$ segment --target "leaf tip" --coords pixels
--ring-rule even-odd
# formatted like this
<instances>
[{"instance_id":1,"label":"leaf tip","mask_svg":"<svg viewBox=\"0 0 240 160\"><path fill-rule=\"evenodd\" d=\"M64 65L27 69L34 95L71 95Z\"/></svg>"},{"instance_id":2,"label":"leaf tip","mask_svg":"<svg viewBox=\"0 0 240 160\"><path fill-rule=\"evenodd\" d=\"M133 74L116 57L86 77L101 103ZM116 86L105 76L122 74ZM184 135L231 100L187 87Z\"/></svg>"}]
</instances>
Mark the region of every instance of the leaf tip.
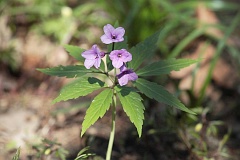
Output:
<instances>
[{"instance_id":1,"label":"leaf tip","mask_svg":"<svg viewBox=\"0 0 240 160\"><path fill-rule=\"evenodd\" d=\"M64 44L63 46L66 50L67 48L67 47L71 46L68 44Z\"/></svg>"},{"instance_id":2,"label":"leaf tip","mask_svg":"<svg viewBox=\"0 0 240 160\"><path fill-rule=\"evenodd\" d=\"M83 136L85 132L86 131L82 130L80 136L83 137Z\"/></svg>"},{"instance_id":3,"label":"leaf tip","mask_svg":"<svg viewBox=\"0 0 240 160\"><path fill-rule=\"evenodd\" d=\"M58 102L60 101L56 98L51 102L52 105L57 103Z\"/></svg>"},{"instance_id":4,"label":"leaf tip","mask_svg":"<svg viewBox=\"0 0 240 160\"><path fill-rule=\"evenodd\" d=\"M138 135L140 139L142 135L142 134L141 130L139 133L138 131Z\"/></svg>"},{"instance_id":5,"label":"leaf tip","mask_svg":"<svg viewBox=\"0 0 240 160\"><path fill-rule=\"evenodd\" d=\"M45 70L42 68L36 68L37 71L43 72Z\"/></svg>"},{"instance_id":6,"label":"leaf tip","mask_svg":"<svg viewBox=\"0 0 240 160\"><path fill-rule=\"evenodd\" d=\"M189 109L185 110L182 110L190 114L196 115L198 114L194 112Z\"/></svg>"}]
</instances>

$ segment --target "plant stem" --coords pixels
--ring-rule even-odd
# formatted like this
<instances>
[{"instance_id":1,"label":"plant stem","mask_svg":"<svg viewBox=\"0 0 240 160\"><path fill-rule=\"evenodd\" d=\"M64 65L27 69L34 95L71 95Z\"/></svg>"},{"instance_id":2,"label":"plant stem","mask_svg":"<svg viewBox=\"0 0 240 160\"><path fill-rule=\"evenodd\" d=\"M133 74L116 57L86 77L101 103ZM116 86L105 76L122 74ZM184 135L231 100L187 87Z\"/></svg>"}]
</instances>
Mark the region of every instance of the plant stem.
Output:
<instances>
[{"instance_id":1,"label":"plant stem","mask_svg":"<svg viewBox=\"0 0 240 160\"><path fill-rule=\"evenodd\" d=\"M106 157L106 160L110 160L111 158L112 149L114 140L115 132L115 127L116 123L115 125L116 111L116 96L115 92L113 98L112 113L112 124L110 136L108 146ZM113 91L114 93L114 88Z\"/></svg>"},{"instance_id":2,"label":"plant stem","mask_svg":"<svg viewBox=\"0 0 240 160\"><path fill-rule=\"evenodd\" d=\"M113 41L112 46L112 52L114 49L114 45L115 43Z\"/></svg>"},{"instance_id":3,"label":"plant stem","mask_svg":"<svg viewBox=\"0 0 240 160\"><path fill-rule=\"evenodd\" d=\"M112 124L110 136L108 146L106 157L106 160L110 160L111 158L112 149L114 140L115 133L115 129L116 123L115 125L116 111L116 93L114 89L116 80L116 68L114 68L114 80L112 81L113 83L113 94L112 101L113 103L111 107L112 107ZM114 44L115 44L113 41L112 48L112 52L114 49Z\"/></svg>"}]
</instances>

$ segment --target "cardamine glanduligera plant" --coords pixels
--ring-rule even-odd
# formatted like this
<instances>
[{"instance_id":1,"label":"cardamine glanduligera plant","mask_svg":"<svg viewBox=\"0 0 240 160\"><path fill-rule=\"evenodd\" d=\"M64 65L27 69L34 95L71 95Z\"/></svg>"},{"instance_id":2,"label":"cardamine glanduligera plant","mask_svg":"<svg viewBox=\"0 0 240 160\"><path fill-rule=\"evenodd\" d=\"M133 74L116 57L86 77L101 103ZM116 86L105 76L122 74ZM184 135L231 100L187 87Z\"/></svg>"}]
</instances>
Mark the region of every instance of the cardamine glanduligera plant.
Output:
<instances>
[{"instance_id":1,"label":"cardamine glanduligera plant","mask_svg":"<svg viewBox=\"0 0 240 160\"><path fill-rule=\"evenodd\" d=\"M105 52L100 50L95 43L89 50L82 49L76 46L66 45L65 48L70 55L77 59L80 63L79 65L61 66L38 70L48 75L71 78L76 78L76 80L62 88L58 97L53 101L54 103L71 99L75 99L89 94L97 90L101 91L92 101L90 106L87 110L82 125L81 137L85 133L88 128L95 123L98 119L103 117L106 112L111 106L112 118L112 125L106 157L107 160L110 160L114 138L115 130L116 106L121 104L125 112L135 126L137 130L139 137L141 137L144 117L144 106L142 102L143 100L140 94L144 94L147 97L189 113L193 114L195 113L187 108L173 95L166 90L160 85L144 78L151 76L157 76L169 73L174 70L176 71L188 66L199 61L200 60L184 59L170 59L149 63L154 54L161 31L157 32L135 46L129 49L127 43L127 39L125 35L125 29L121 27L114 28L112 25L108 24L103 27L104 34L100 38L103 43L107 45L108 50ZM145 65L140 65L147 60L149 61L143 64Z\"/></svg>"}]
</instances>

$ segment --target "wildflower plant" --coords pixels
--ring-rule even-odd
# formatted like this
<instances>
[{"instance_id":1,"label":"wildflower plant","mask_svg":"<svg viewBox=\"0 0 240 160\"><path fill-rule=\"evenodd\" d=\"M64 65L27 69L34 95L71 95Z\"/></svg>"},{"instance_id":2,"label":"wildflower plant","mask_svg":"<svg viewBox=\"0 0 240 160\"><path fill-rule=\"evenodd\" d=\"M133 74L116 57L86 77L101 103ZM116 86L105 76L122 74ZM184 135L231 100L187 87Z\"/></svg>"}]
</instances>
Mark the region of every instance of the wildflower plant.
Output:
<instances>
[{"instance_id":1,"label":"wildflower plant","mask_svg":"<svg viewBox=\"0 0 240 160\"><path fill-rule=\"evenodd\" d=\"M58 97L53 102L55 103L85 96L95 91L99 90L100 92L92 101L90 107L87 109L82 126L81 136L83 136L87 129L106 113L111 107L112 117L112 124L107 153L106 158L108 160L110 159L114 139L115 129L116 107L121 104L125 112L135 126L137 130L139 137L141 137L144 117L144 109L143 100L141 94L157 101L179 109L191 114L196 114L184 106L179 100L160 85L145 79L149 76L157 76L169 73L174 70L176 71L195 63L199 60L185 59L172 59L162 60L145 65L146 66L140 65L146 60L151 60L157 46L158 38L161 32L160 30L154 34L130 49L128 47L124 28L120 27L114 28L112 25L108 24L103 28L104 32L100 39L103 43L107 45L108 50L105 52L100 50L97 45L93 45L91 49L87 50L82 49L76 46L66 45L65 48L69 53L73 57L80 61L81 65L61 66L52 68L38 69L40 71L46 74L55 76L71 78L77 78L76 80L62 88ZM104 75L106 79L100 79L98 75Z\"/></svg>"}]
</instances>

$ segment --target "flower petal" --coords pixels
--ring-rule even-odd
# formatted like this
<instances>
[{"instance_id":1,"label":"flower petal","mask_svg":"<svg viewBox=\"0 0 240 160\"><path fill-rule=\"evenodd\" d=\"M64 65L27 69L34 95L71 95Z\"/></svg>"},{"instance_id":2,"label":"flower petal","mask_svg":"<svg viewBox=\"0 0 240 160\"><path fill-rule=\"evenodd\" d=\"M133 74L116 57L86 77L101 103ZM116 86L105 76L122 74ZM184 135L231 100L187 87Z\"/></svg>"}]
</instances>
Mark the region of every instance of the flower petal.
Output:
<instances>
[{"instance_id":1,"label":"flower petal","mask_svg":"<svg viewBox=\"0 0 240 160\"><path fill-rule=\"evenodd\" d=\"M119 81L120 86L126 85L128 82L128 75L124 75L118 78L118 83Z\"/></svg>"},{"instance_id":2,"label":"flower petal","mask_svg":"<svg viewBox=\"0 0 240 160\"><path fill-rule=\"evenodd\" d=\"M123 62L128 62L132 60L132 56L127 50L123 49L122 50L121 48L122 54L121 58Z\"/></svg>"},{"instance_id":3,"label":"flower petal","mask_svg":"<svg viewBox=\"0 0 240 160\"><path fill-rule=\"evenodd\" d=\"M101 36L101 41L105 44L109 44L113 42L111 38L110 40L106 35L107 34L105 34Z\"/></svg>"},{"instance_id":4,"label":"flower petal","mask_svg":"<svg viewBox=\"0 0 240 160\"><path fill-rule=\"evenodd\" d=\"M106 24L108 25L105 25L103 29L105 34L108 38L111 38L112 34L113 33L115 29L114 28L111 24Z\"/></svg>"},{"instance_id":5,"label":"flower petal","mask_svg":"<svg viewBox=\"0 0 240 160\"><path fill-rule=\"evenodd\" d=\"M114 59L113 61L112 59L112 64L115 68L119 68L123 65L123 61L122 61L119 59Z\"/></svg>"},{"instance_id":6,"label":"flower petal","mask_svg":"<svg viewBox=\"0 0 240 160\"><path fill-rule=\"evenodd\" d=\"M124 38L123 37L121 38L114 39L111 41L116 42L120 42L124 41Z\"/></svg>"},{"instance_id":7,"label":"flower petal","mask_svg":"<svg viewBox=\"0 0 240 160\"><path fill-rule=\"evenodd\" d=\"M95 44L94 44L91 49L95 52L96 52L100 51L97 45Z\"/></svg>"},{"instance_id":8,"label":"flower petal","mask_svg":"<svg viewBox=\"0 0 240 160\"><path fill-rule=\"evenodd\" d=\"M123 39L124 41L123 37L125 33L125 29L121 27L119 27L117 28L111 33L117 36L116 40L117 38L118 40Z\"/></svg>"},{"instance_id":9,"label":"flower petal","mask_svg":"<svg viewBox=\"0 0 240 160\"><path fill-rule=\"evenodd\" d=\"M119 56L117 56L119 52L119 50L114 50L110 52L109 57L112 61L119 58L117 57Z\"/></svg>"},{"instance_id":10,"label":"flower petal","mask_svg":"<svg viewBox=\"0 0 240 160\"><path fill-rule=\"evenodd\" d=\"M82 57L83 57L87 59L95 59L97 54L93 51L95 50L90 49L92 50L87 50L82 53Z\"/></svg>"},{"instance_id":11,"label":"flower petal","mask_svg":"<svg viewBox=\"0 0 240 160\"><path fill-rule=\"evenodd\" d=\"M120 72L122 72L126 70L127 70L126 65L124 63L120 68Z\"/></svg>"},{"instance_id":12,"label":"flower petal","mask_svg":"<svg viewBox=\"0 0 240 160\"><path fill-rule=\"evenodd\" d=\"M101 59L102 58L97 58L95 61L94 66L98 69L100 67Z\"/></svg>"},{"instance_id":13,"label":"flower petal","mask_svg":"<svg viewBox=\"0 0 240 160\"><path fill-rule=\"evenodd\" d=\"M102 53L96 44L92 46L92 50L94 50L94 52L95 52L97 57L101 57L101 58L105 56L103 55L105 55L103 51Z\"/></svg>"},{"instance_id":14,"label":"flower petal","mask_svg":"<svg viewBox=\"0 0 240 160\"><path fill-rule=\"evenodd\" d=\"M88 69L90 69L94 64L96 60L94 59L85 59L84 64L84 66Z\"/></svg>"},{"instance_id":15,"label":"flower petal","mask_svg":"<svg viewBox=\"0 0 240 160\"><path fill-rule=\"evenodd\" d=\"M132 70L132 72L128 74L128 80L135 81L138 79L138 75L134 72Z\"/></svg>"}]
</instances>

